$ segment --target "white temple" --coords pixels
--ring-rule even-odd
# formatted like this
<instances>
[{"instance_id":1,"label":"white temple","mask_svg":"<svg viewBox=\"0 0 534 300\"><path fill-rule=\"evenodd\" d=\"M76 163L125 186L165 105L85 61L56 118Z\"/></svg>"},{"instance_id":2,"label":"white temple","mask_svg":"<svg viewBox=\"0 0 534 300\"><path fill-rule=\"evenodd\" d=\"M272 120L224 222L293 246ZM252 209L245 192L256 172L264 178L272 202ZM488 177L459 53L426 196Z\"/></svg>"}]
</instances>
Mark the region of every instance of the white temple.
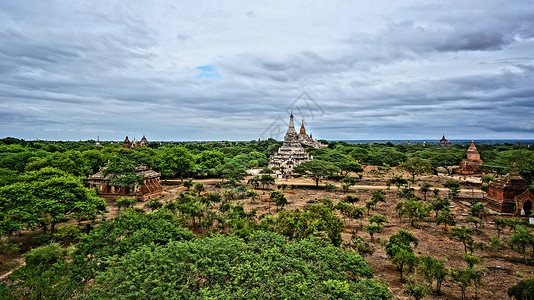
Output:
<instances>
[{"instance_id":1,"label":"white temple","mask_svg":"<svg viewBox=\"0 0 534 300\"><path fill-rule=\"evenodd\" d=\"M270 168L275 167L282 168L289 171L294 167L302 163L313 159L304 149L300 143L318 148L324 147L326 146L306 134L303 121L300 131L298 135L294 126L294 117L291 112L290 118L289 127L285 135L283 144L282 145L275 154L270 157L269 166Z\"/></svg>"}]
</instances>

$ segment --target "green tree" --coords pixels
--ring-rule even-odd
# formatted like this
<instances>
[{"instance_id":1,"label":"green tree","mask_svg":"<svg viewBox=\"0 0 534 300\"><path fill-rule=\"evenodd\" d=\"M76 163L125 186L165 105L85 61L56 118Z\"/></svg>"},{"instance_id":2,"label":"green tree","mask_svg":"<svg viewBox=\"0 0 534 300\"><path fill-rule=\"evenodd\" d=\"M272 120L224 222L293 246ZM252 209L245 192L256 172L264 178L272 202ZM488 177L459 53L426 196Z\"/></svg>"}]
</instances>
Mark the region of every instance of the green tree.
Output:
<instances>
[{"instance_id":1,"label":"green tree","mask_svg":"<svg viewBox=\"0 0 534 300\"><path fill-rule=\"evenodd\" d=\"M183 182L184 188L185 186L188 191L194 184L193 179L193 178L189 178L184 181Z\"/></svg>"},{"instance_id":2,"label":"green tree","mask_svg":"<svg viewBox=\"0 0 534 300\"><path fill-rule=\"evenodd\" d=\"M79 151L67 151L65 152L55 152L45 157L32 157L26 167L26 171L37 171L43 168L49 167L59 169L76 176L83 176L88 175L92 170L85 164L81 154Z\"/></svg>"},{"instance_id":3,"label":"green tree","mask_svg":"<svg viewBox=\"0 0 534 300\"><path fill-rule=\"evenodd\" d=\"M443 210L448 210L450 206L450 202L449 199L445 198L436 197L436 198L434 201L430 202L430 209L434 211L435 213L435 217L437 220L439 212Z\"/></svg>"},{"instance_id":4,"label":"green tree","mask_svg":"<svg viewBox=\"0 0 534 300\"><path fill-rule=\"evenodd\" d=\"M483 286L482 278L483 272L486 270L475 267L482 262L480 258L467 253L464 253L462 256L467 265L467 269L455 269L451 270L450 274L452 279L457 283L461 291L462 295L462 299L466 299L465 293L468 286L474 285L475 289L475 299L478 299L478 288Z\"/></svg>"},{"instance_id":5,"label":"green tree","mask_svg":"<svg viewBox=\"0 0 534 300\"><path fill-rule=\"evenodd\" d=\"M204 191L205 189L205 187L203 183L199 182L198 182L194 184L194 189L198 194L199 198L200 197L200 193Z\"/></svg>"},{"instance_id":6,"label":"green tree","mask_svg":"<svg viewBox=\"0 0 534 300\"><path fill-rule=\"evenodd\" d=\"M262 183L262 188L265 189L265 185L273 185L275 184L275 180L272 176L267 174L263 174L260 179L261 185Z\"/></svg>"},{"instance_id":7,"label":"green tree","mask_svg":"<svg viewBox=\"0 0 534 300\"><path fill-rule=\"evenodd\" d=\"M376 203L381 202L385 203L386 201L385 195L385 191L381 189L377 189L371 193L371 200L372 200Z\"/></svg>"},{"instance_id":8,"label":"green tree","mask_svg":"<svg viewBox=\"0 0 534 300\"><path fill-rule=\"evenodd\" d=\"M396 206L397 214L401 217L407 215L410 221L412 227L417 227L418 222L423 221L429 214L429 210L430 210L429 206L425 204L422 200L417 198L411 197L403 201L399 201Z\"/></svg>"},{"instance_id":9,"label":"green tree","mask_svg":"<svg viewBox=\"0 0 534 300\"><path fill-rule=\"evenodd\" d=\"M258 176L254 176L254 177L249 179L247 182L248 184L252 185L252 187L257 189L261 183L260 177Z\"/></svg>"},{"instance_id":10,"label":"green tree","mask_svg":"<svg viewBox=\"0 0 534 300\"><path fill-rule=\"evenodd\" d=\"M275 190L270 192L270 198L274 200L276 204L278 211L278 207L283 207L288 204L288 201L283 192L279 190Z\"/></svg>"},{"instance_id":11,"label":"green tree","mask_svg":"<svg viewBox=\"0 0 534 300\"><path fill-rule=\"evenodd\" d=\"M244 167L238 166L234 164L230 163L225 163L227 164L219 165L216 169L216 174L218 174L221 178L226 179L232 181L239 181L243 180L246 175L246 171Z\"/></svg>"},{"instance_id":12,"label":"green tree","mask_svg":"<svg viewBox=\"0 0 534 300\"><path fill-rule=\"evenodd\" d=\"M318 158L322 160L330 162L339 168L340 176L347 176L351 172L359 172L363 171L362 165L350 156L342 153L338 151L332 151L325 155L320 155Z\"/></svg>"},{"instance_id":13,"label":"green tree","mask_svg":"<svg viewBox=\"0 0 534 300\"><path fill-rule=\"evenodd\" d=\"M376 224L370 223L372 224L368 224L364 229L368 231L371 238L371 242L375 241L374 240L373 237L375 233L377 233L382 232L383 228L384 227L380 224Z\"/></svg>"},{"instance_id":14,"label":"green tree","mask_svg":"<svg viewBox=\"0 0 534 300\"><path fill-rule=\"evenodd\" d=\"M200 154L196 156L196 164L200 166L203 169L213 169L220 165L225 163L224 157L223 153L217 150L205 150L200 153Z\"/></svg>"},{"instance_id":15,"label":"green tree","mask_svg":"<svg viewBox=\"0 0 534 300\"><path fill-rule=\"evenodd\" d=\"M341 182L343 190L346 194L349 191L350 187L355 185L357 181L358 180L354 177L346 177L342 179L341 178Z\"/></svg>"},{"instance_id":16,"label":"green tree","mask_svg":"<svg viewBox=\"0 0 534 300\"><path fill-rule=\"evenodd\" d=\"M291 243L285 238L275 233L255 232L245 240L235 236L216 236L188 241L172 242L165 245L154 247L147 246L120 259L114 266L99 274L95 280L96 287L90 291L88 296L94 298L111 298L117 295L126 295L137 298L167 298L172 299L195 298L234 298L253 299L269 297L275 299L301 299L305 298L336 299L340 297L346 299L391 299L391 293L372 278L373 274L360 256L352 252L345 252L338 248L315 239L307 239Z\"/></svg>"},{"instance_id":17,"label":"green tree","mask_svg":"<svg viewBox=\"0 0 534 300\"><path fill-rule=\"evenodd\" d=\"M468 248L471 254L472 254L474 250L479 249L480 245L476 243L472 237L472 230L469 229L464 226L463 226L459 228L455 227L451 229L450 236L451 238L456 240L460 242L464 245L464 253L467 253Z\"/></svg>"},{"instance_id":18,"label":"green tree","mask_svg":"<svg viewBox=\"0 0 534 300\"><path fill-rule=\"evenodd\" d=\"M500 236L503 230L506 228L507 224L507 219L503 217L494 216L493 218L498 234L499 239L500 237Z\"/></svg>"},{"instance_id":19,"label":"green tree","mask_svg":"<svg viewBox=\"0 0 534 300\"><path fill-rule=\"evenodd\" d=\"M94 173L98 172L99 168L103 166L105 162L104 159L104 155L101 151L95 150L86 150L88 151L84 151L81 155L81 159L84 163L84 164L90 171L90 172L94 174Z\"/></svg>"},{"instance_id":20,"label":"green tree","mask_svg":"<svg viewBox=\"0 0 534 300\"><path fill-rule=\"evenodd\" d=\"M446 208L448 209L441 210L436 218L436 224L439 225L444 224L442 225L451 226L455 226L457 223L455 215L450 212L450 209ZM444 230L446 230L446 227L444 227Z\"/></svg>"},{"instance_id":21,"label":"green tree","mask_svg":"<svg viewBox=\"0 0 534 300\"><path fill-rule=\"evenodd\" d=\"M494 162L495 164L507 167L504 172L508 172L512 171L517 172L530 186L534 181L534 152L530 150L524 149L520 149L516 150L512 150L500 152Z\"/></svg>"},{"instance_id":22,"label":"green tree","mask_svg":"<svg viewBox=\"0 0 534 300\"><path fill-rule=\"evenodd\" d=\"M429 292L429 290L425 285L420 283L417 279L418 278L409 278L408 283L404 285L404 293L408 295L413 297L415 300L419 300L424 298Z\"/></svg>"},{"instance_id":23,"label":"green tree","mask_svg":"<svg viewBox=\"0 0 534 300\"><path fill-rule=\"evenodd\" d=\"M292 239L300 240L312 236L316 235L321 232L324 232L330 241L337 246L341 245L342 240L341 233L344 227L342 221L334 211L334 207L331 200L324 199L307 207L302 211L298 209L287 211L281 211L277 216L275 222L275 230L280 233Z\"/></svg>"},{"instance_id":24,"label":"green tree","mask_svg":"<svg viewBox=\"0 0 534 300\"><path fill-rule=\"evenodd\" d=\"M76 247L71 256L73 260L73 270L74 274L71 280L85 282L93 278L96 273L106 270L109 266L114 265L119 258L133 251L136 251L147 245L164 245L172 241L190 240L194 239L194 235L188 230L181 227L180 220L173 215L170 211L163 209L148 214L143 212L128 211L121 214L117 217L102 223L89 233Z\"/></svg>"},{"instance_id":25,"label":"green tree","mask_svg":"<svg viewBox=\"0 0 534 300\"><path fill-rule=\"evenodd\" d=\"M146 204L145 203L145 207L149 208L152 211L159 209L163 207L163 204L159 199L155 198L150 198Z\"/></svg>"},{"instance_id":26,"label":"green tree","mask_svg":"<svg viewBox=\"0 0 534 300\"><path fill-rule=\"evenodd\" d=\"M404 282L404 275L414 270L417 265L418 261L415 255L412 250L402 247L398 245L395 245L391 248L394 249L394 255L390 259L392 264L396 267L400 274L400 278L401 282Z\"/></svg>"},{"instance_id":27,"label":"green tree","mask_svg":"<svg viewBox=\"0 0 534 300\"><path fill-rule=\"evenodd\" d=\"M388 242L385 247L386 253L390 259L391 263L395 266L400 273L400 278L402 283L404 280L404 274L408 273L416 267L417 263L417 257L414 255L412 245L417 248L418 242L417 238L413 234L408 231L404 229L399 229L397 233L391 236L390 237Z\"/></svg>"},{"instance_id":28,"label":"green tree","mask_svg":"<svg viewBox=\"0 0 534 300\"><path fill-rule=\"evenodd\" d=\"M374 216L370 216L368 220L370 223L374 223L376 224L383 225L384 223L388 223L387 218L382 215L372 215Z\"/></svg>"},{"instance_id":29,"label":"green tree","mask_svg":"<svg viewBox=\"0 0 534 300\"><path fill-rule=\"evenodd\" d=\"M391 178L386 182L389 182L389 184L393 184L398 188L396 189L400 189L401 186L409 184L407 183L409 182L405 179L404 179L402 175L398 175Z\"/></svg>"},{"instance_id":30,"label":"green tree","mask_svg":"<svg viewBox=\"0 0 534 300\"><path fill-rule=\"evenodd\" d=\"M350 247L354 249L362 256L372 255L374 252L374 248L360 236L359 236L356 232L351 235L351 241L349 245Z\"/></svg>"},{"instance_id":31,"label":"green tree","mask_svg":"<svg viewBox=\"0 0 534 300\"><path fill-rule=\"evenodd\" d=\"M323 178L327 177L339 172L339 168L334 164L330 162L316 159L309 161L305 162L295 167L293 171L300 174L307 174L313 178L317 186L319 185L319 181Z\"/></svg>"},{"instance_id":32,"label":"green tree","mask_svg":"<svg viewBox=\"0 0 534 300\"><path fill-rule=\"evenodd\" d=\"M121 208L130 208L134 206L135 202L135 198L129 197L119 197L115 199L115 205L117 206L117 210L120 211Z\"/></svg>"},{"instance_id":33,"label":"green tree","mask_svg":"<svg viewBox=\"0 0 534 300\"><path fill-rule=\"evenodd\" d=\"M351 194L344 196L344 201L348 203L350 203L354 206L355 203L360 201L360 197L356 195L349 195Z\"/></svg>"},{"instance_id":34,"label":"green tree","mask_svg":"<svg viewBox=\"0 0 534 300\"><path fill-rule=\"evenodd\" d=\"M354 213L353 211L355 210L354 206L342 201L339 201L334 207L335 209L340 211L341 214L344 218L344 223L345 225L345 220L352 217Z\"/></svg>"},{"instance_id":35,"label":"green tree","mask_svg":"<svg viewBox=\"0 0 534 300\"><path fill-rule=\"evenodd\" d=\"M453 179L451 179L446 182L442 184L449 189L449 198L454 198L458 195L460 187L460 183L457 181Z\"/></svg>"},{"instance_id":36,"label":"green tree","mask_svg":"<svg viewBox=\"0 0 534 300\"><path fill-rule=\"evenodd\" d=\"M260 195L254 190L251 189L247 191L247 196L251 198L253 204L254 203L255 203L256 198Z\"/></svg>"},{"instance_id":37,"label":"green tree","mask_svg":"<svg viewBox=\"0 0 534 300\"><path fill-rule=\"evenodd\" d=\"M46 234L49 228L53 234L56 225L74 219L93 219L105 209L105 201L101 198L97 197L94 191L85 188L78 178L57 169L45 167L37 171L31 171L24 174L19 182L9 185L0 188L0 209L2 213L0 217L0 232L7 234L23 229L33 230L35 226L41 227Z\"/></svg>"},{"instance_id":38,"label":"green tree","mask_svg":"<svg viewBox=\"0 0 534 300\"><path fill-rule=\"evenodd\" d=\"M428 200L427 199L427 195L430 191L430 189L432 186L430 183L426 182L425 182L421 185L420 190L424 196L424 201Z\"/></svg>"},{"instance_id":39,"label":"green tree","mask_svg":"<svg viewBox=\"0 0 534 300\"><path fill-rule=\"evenodd\" d=\"M436 259L436 258L429 256L422 255L419 259L420 263L419 271L424 277L431 286L434 281L436 281L436 294L441 296L441 288L442 284L450 272L445 267L445 260Z\"/></svg>"},{"instance_id":40,"label":"green tree","mask_svg":"<svg viewBox=\"0 0 534 300\"><path fill-rule=\"evenodd\" d=\"M195 159L193 155L185 147L177 146L172 147L164 149L160 154L159 161L159 167L162 172L163 176L170 177L179 176L183 183L183 177L191 170L194 165Z\"/></svg>"},{"instance_id":41,"label":"green tree","mask_svg":"<svg viewBox=\"0 0 534 300\"><path fill-rule=\"evenodd\" d=\"M0 298L5 299L66 299L71 298L73 291L78 283L69 280L69 270L65 268L67 255L67 250L62 248L59 244L54 243L30 250L25 256L25 264L19 268L15 269L3 283L4 288L0 288Z\"/></svg>"},{"instance_id":42,"label":"green tree","mask_svg":"<svg viewBox=\"0 0 534 300\"><path fill-rule=\"evenodd\" d=\"M530 277L532 278L525 279L520 281L516 284L508 288L507 293L510 297L516 300L534 300L534 277Z\"/></svg>"},{"instance_id":43,"label":"green tree","mask_svg":"<svg viewBox=\"0 0 534 300\"><path fill-rule=\"evenodd\" d=\"M526 254L528 247L534 245L534 237L526 226L521 226L517 225L513 234L510 236L509 245L518 252L522 254L526 265L528 263Z\"/></svg>"},{"instance_id":44,"label":"green tree","mask_svg":"<svg viewBox=\"0 0 534 300\"><path fill-rule=\"evenodd\" d=\"M462 300L466 299L466 292L467 288L473 284L472 275L472 271L468 269L455 269L451 270L450 275L453 281L456 282L460 289L461 293Z\"/></svg>"},{"instance_id":45,"label":"green tree","mask_svg":"<svg viewBox=\"0 0 534 300\"><path fill-rule=\"evenodd\" d=\"M110 178L110 184L114 186L123 186L127 189L132 189L135 185L143 183L144 179L144 175L139 175L136 170L139 165L137 161L134 160L133 156L133 152L129 150L125 150L111 157L102 173L106 177Z\"/></svg>"},{"instance_id":46,"label":"green tree","mask_svg":"<svg viewBox=\"0 0 534 300\"><path fill-rule=\"evenodd\" d=\"M419 157L412 157L405 162L400 165L399 167L407 172L412 175L412 182L415 182L415 176L417 175L421 175L427 173L432 169L431 165L429 161L421 158Z\"/></svg>"}]
</instances>

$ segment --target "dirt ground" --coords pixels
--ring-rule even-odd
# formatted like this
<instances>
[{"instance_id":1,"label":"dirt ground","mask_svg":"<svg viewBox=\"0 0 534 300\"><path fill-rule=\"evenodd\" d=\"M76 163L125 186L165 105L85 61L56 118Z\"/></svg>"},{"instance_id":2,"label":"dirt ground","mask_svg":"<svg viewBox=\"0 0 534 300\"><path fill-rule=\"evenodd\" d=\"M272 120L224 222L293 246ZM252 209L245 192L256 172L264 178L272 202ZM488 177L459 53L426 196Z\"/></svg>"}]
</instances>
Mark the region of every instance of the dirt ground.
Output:
<instances>
[{"instance_id":1,"label":"dirt ground","mask_svg":"<svg viewBox=\"0 0 534 300\"><path fill-rule=\"evenodd\" d=\"M459 242L449 239L443 229L438 227L432 221L422 222L418 228L412 228L407 220L402 220L396 215L395 204L398 199L395 185L388 188L385 184L385 175L366 170L363 179L350 189L348 193L358 195L362 199L356 205L362 205L371 198L371 192L379 188L386 190L387 203L379 203L376 210L370 214L383 214L390 222L384 226L383 232L375 234L372 244L375 250L373 254L364 258L379 279L388 283L396 298L410 299L404 294L398 271L390 264L382 244L400 228L406 228L416 235L419 240L419 245L416 249L417 254L431 255L436 258L447 258L446 266L450 268L464 268L465 264L461 258L464 246ZM525 265L520 254L506 247L493 253L490 249L478 250L474 254L483 258L482 267L486 268L483 279L484 287L478 290L480 299L508 299L506 292L507 288L521 280L533 276L534 266ZM317 190L313 188L315 181L305 178L277 179L275 185L288 184L284 192L289 202L285 210L307 207L316 199L331 198L335 204L347 195L341 191L340 183L328 181L340 188L336 191ZM276 205L267 203L270 191L277 186L272 186L265 189L256 189L260 197L254 204L250 199L236 200L243 202L246 210L256 209L257 217L270 212L276 215ZM354 232L362 236L366 241L370 242L370 235L359 227L368 223L365 219L345 222L346 227L342 237L347 243ZM416 188L416 193L422 196L418 189L418 183L427 182L432 185L431 190L438 187L443 198L447 190L441 184L450 178L432 176L418 176L412 187ZM446 281L442 285L442 296L429 295L424 299L461 299L460 291L455 283ZM10 271L20 265L24 258L20 255L0 256L4 263L0 265L0 280ZM477 241L489 245L491 235L497 235L497 230L489 223L492 217L486 217L484 226L474 237ZM473 227L465 221L469 209L461 202L453 202L451 211L456 215L460 226ZM27 250L31 245L31 237L37 233L23 232L21 236L12 237L12 241L23 244L22 248ZM181 184L167 187L162 200L173 199L181 192L186 190ZM484 194L477 187L466 186L461 189L460 197L480 197ZM214 185L222 180L216 179L194 180L204 183L206 190L202 193L223 191ZM112 218L118 214L117 208L110 204L109 211L105 217ZM474 298L474 288L468 288L466 295ZM505 229L503 236L506 241L511 233ZM143 207L144 203L138 202L136 206ZM292 190L291 186L296 184L297 188ZM324 186L325 181L321 181L319 185ZM410 178L405 173L404 178Z\"/></svg>"},{"instance_id":2,"label":"dirt ground","mask_svg":"<svg viewBox=\"0 0 534 300\"><path fill-rule=\"evenodd\" d=\"M370 265L378 278L383 281L388 283L396 298L403 299L409 299L404 293L398 272L390 263L385 252L383 243L400 228L406 228L417 236L419 244L415 251L419 254L429 255L439 259L447 258L446 267L451 268L465 268L465 262L460 258L464 252L462 243L450 239L445 231L432 222L433 217L428 217L429 221L423 222L416 228L411 227L407 219L402 220L396 215L395 206L398 199L396 187L392 186L388 189L382 176L366 174L363 180L351 188L349 193L359 195L361 199L356 205L362 205L371 198L371 192L381 187L386 191L387 203L379 203L376 210L370 214L382 214L388 219L389 223L385 225L382 233L375 234L374 241L370 244L376 249L372 255L365 257L366 262ZM525 265L520 254L506 247L504 249L493 252L490 248L475 251L474 254L481 257L483 261L481 266L487 269L484 273L483 282L485 286L479 289L478 294L480 299L508 299L506 292L507 288L526 278L534 275L534 265ZM315 190L311 188L316 184L310 179L299 178L297 179L276 179L276 186L284 183L288 185L284 192L290 204L284 208L287 210L309 206L314 199L330 198L336 203L347 195L341 191L340 183L329 182L338 186L338 191ZM432 184L431 190L439 188L441 197L445 197L447 190L442 184L451 178L432 176L417 176L414 187L417 194L423 197L419 189L418 184L425 182ZM370 242L370 236L366 231L360 229L360 224L366 225L368 221L364 219L345 223L346 227L342 235L344 241L349 242L353 231L362 236L366 241ZM442 284L442 296L429 295L424 299L461 299L461 292L455 283L447 281ZM485 220L485 226L473 235L476 241L489 245L491 235L498 235L495 226L490 223L492 219L489 215ZM453 201L451 211L459 221L458 226L464 225L469 228L474 228L466 220L469 209L465 202L459 202ZM258 204L252 204L250 199L243 200L246 209L256 209L259 216L269 211L269 205L257 200ZM461 189L460 197L482 197L483 193L479 188L468 186ZM220 191L213 186L218 180L202 180L208 188L206 192ZM263 200L267 199L271 189L257 189ZM471 286L465 294L473 300L475 292ZM512 232L505 230L502 235L506 241ZM272 204L269 212L276 214L276 207ZM299 186L295 189L290 188L291 184ZM325 185L323 180L319 185ZM404 173L405 178L409 177Z\"/></svg>"}]
</instances>

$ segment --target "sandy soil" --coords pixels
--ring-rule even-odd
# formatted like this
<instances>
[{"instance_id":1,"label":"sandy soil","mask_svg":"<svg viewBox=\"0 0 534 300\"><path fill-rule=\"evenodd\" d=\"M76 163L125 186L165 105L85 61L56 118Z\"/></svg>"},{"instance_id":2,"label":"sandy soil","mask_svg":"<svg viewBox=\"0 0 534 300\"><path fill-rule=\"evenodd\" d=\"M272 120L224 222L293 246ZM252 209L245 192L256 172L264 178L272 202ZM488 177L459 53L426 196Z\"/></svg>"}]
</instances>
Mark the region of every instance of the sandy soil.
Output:
<instances>
[{"instance_id":1,"label":"sandy soil","mask_svg":"<svg viewBox=\"0 0 534 300\"><path fill-rule=\"evenodd\" d=\"M387 202L378 204L377 210L370 214L383 214L389 221L382 233L375 234L373 245L375 251L372 255L365 258L374 271L377 277L389 284L395 296L401 299L410 299L404 294L398 271L391 265L387 257L382 244L400 228L406 228L415 234L419 240L419 245L415 251L419 254L430 255L437 258L447 258L446 266L450 268L464 268L465 264L461 257L464 251L462 243L449 239L445 231L431 222L432 218L420 224L419 228L412 228L407 220L400 220L395 211L395 204L398 199L396 187L387 188L384 183L384 179L377 175L366 175L363 181L350 189L349 193L359 195L361 199L359 205L364 205L365 201L370 200L372 191L381 188L386 190ZM480 299L508 299L506 292L507 288L521 280L533 275L534 266L528 266L523 263L520 254L506 247L493 253L490 249L478 250L474 254L483 258L482 267L486 268L483 280L485 286L478 291ZM303 208L310 205L309 201L327 197L333 200L334 204L347 195L340 190L329 192L330 191L310 189L316 184L310 179L298 178L300 179L276 179L276 186L285 182L288 186L284 192L289 202L285 209ZM461 299L460 291L455 283L447 281L443 283L441 296L429 295L424 299ZM353 231L362 236L366 241L370 242L370 235L364 230L359 230L360 224L367 225L366 219L346 222L346 228L342 236L345 241L349 241ZM489 223L492 217L486 217L484 226L478 234L474 234L475 241L489 245L491 235L497 235L497 230ZM441 184L449 179L445 177L426 176L417 178L417 183L428 182L432 184L431 191L435 188L440 188L440 196L444 197L447 189ZM452 202L452 210L459 221L459 225L472 226L466 222L466 215L470 211L464 202ZM249 198L244 200L246 209L256 209L258 216L269 212L269 205L264 203L252 204ZM484 194L480 189L468 187L461 190L460 197L480 197ZM212 185L220 181L202 180L208 188L206 192L217 191ZM263 190L261 188L256 191L266 200L271 189ZM474 299L474 288L468 288L466 295ZM505 230L503 237L507 240L511 232ZM276 213L276 209L273 204L270 208L271 213ZM298 185L296 189L289 188L291 184ZM416 193L422 196L415 184ZM319 184L324 186L324 181Z\"/></svg>"}]
</instances>

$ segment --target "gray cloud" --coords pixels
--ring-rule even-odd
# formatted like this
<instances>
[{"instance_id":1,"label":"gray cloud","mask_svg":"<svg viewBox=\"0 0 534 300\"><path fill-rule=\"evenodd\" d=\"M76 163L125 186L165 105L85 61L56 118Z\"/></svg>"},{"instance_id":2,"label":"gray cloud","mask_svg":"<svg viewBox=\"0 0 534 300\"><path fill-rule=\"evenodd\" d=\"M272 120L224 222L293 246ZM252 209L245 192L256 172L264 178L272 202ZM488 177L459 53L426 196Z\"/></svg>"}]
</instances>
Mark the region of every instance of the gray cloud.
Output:
<instances>
[{"instance_id":1,"label":"gray cloud","mask_svg":"<svg viewBox=\"0 0 534 300\"><path fill-rule=\"evenodd\" d=\"M108 3L94 7L90 2L48 3L45 8L37 1L25 6L12 1L0 5L0 135L32 138L77 140L90 138L117 139L147 135L148 139L166 140L255 139L278 117L287 118L287 108L304 90L324 109L325 115L303 116L314 137L332 139L439 138L442 133L458 138L533 138L534 89L530 87L534 77L534 7L531 1L518 1L511 5L503 1L465 2L451 3L418 1L377 3L369 5L341 1L333 5L275 2L268 4L227 4L223 6L205 1L175 7L165 1L156 5ZM213 71L199 77L201 66Z\"/></svg>"}]
</instances>

